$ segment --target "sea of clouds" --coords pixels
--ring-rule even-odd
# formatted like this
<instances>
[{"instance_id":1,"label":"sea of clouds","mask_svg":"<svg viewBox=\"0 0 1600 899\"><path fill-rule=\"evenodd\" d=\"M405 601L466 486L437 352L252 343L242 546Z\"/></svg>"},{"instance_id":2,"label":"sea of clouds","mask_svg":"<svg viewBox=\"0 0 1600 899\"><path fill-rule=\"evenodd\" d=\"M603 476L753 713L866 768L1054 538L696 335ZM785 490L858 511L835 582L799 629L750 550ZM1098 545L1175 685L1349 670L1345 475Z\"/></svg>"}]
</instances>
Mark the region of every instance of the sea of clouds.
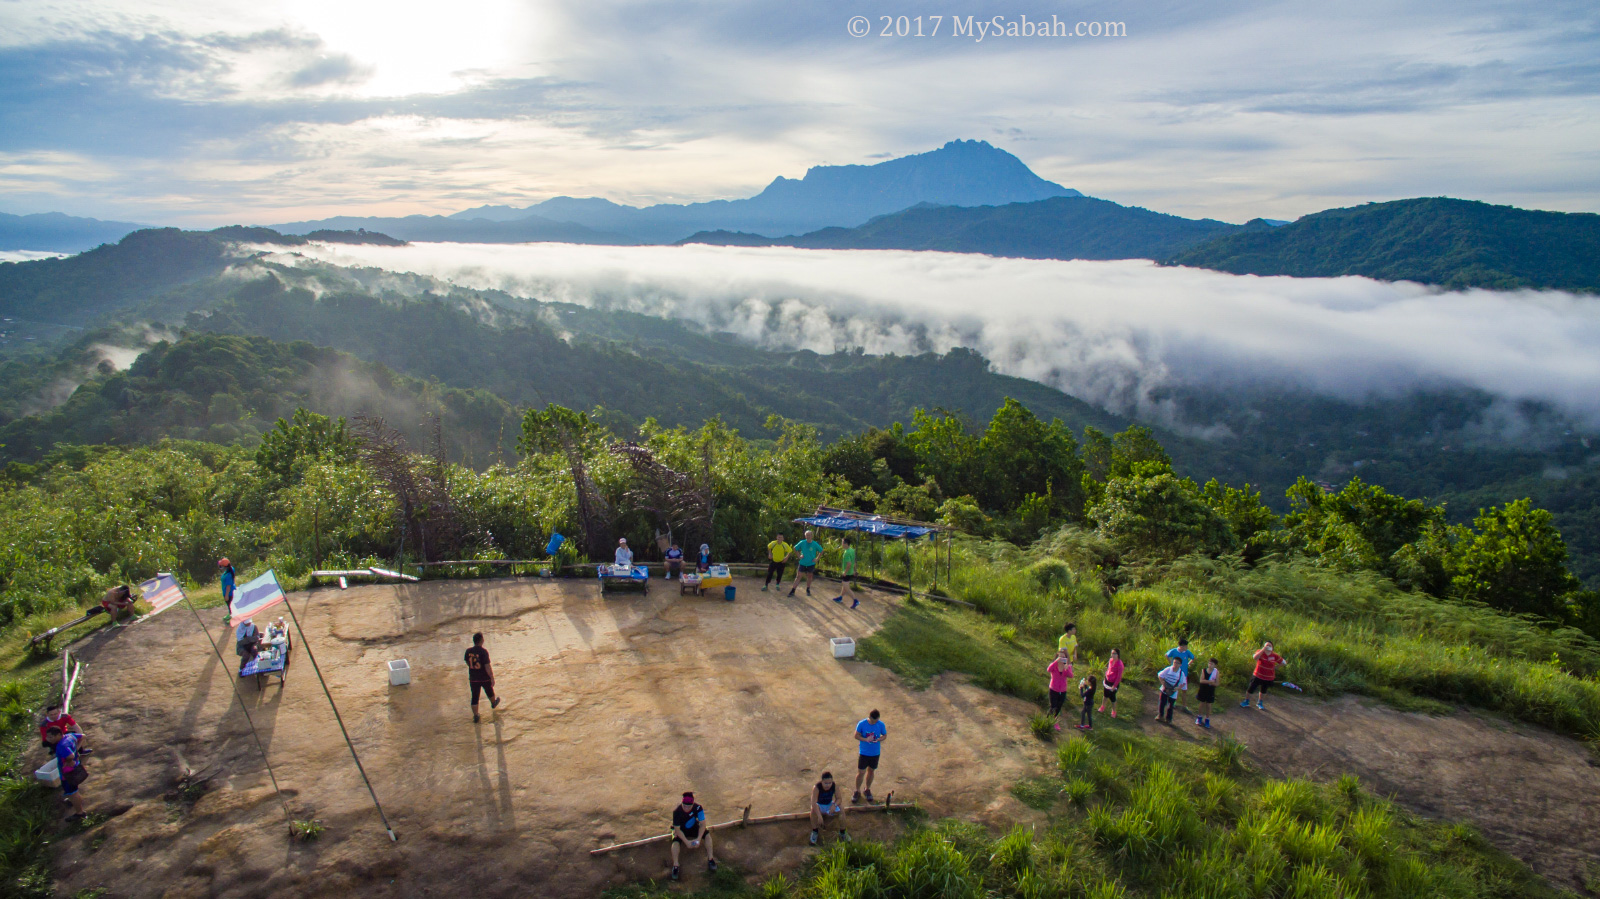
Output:
<instances>
[{"instance_id":1,"label":"sea of clouds","mask_svg":"<svg viewBox=\"0 0 1600 899\"><path fill-rule=\"evenodd\" d=\"M1170 412L1150 397L1161 387L1305 389L1348 399L1398 395L1418 388L1476 387L1509 401L1532 400L1551 404L1589 426L1600 427L1600 299L1550 291L1455 291L1351 277L1328 279L1241 276L1137 261L1042 261L947 253L712 247L620 247L555 244L500 245L420 243L402 247L315 245L302 249L308 257L343 266L368 266L432 277L468 288L501 290L522 297L681 319L770 348L912 354L967 346L985 355L1000 372L1041 382L1117 411L1159 418Z\"/></svg>"}]
</instances>

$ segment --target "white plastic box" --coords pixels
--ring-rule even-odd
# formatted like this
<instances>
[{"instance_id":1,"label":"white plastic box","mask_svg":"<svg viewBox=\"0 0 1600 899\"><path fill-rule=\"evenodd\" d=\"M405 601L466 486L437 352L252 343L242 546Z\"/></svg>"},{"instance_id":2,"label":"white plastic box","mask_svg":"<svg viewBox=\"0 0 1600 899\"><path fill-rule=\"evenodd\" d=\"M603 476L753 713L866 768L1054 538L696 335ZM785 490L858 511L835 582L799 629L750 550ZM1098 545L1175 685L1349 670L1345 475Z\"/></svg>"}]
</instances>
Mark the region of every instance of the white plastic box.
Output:
<instances>
[{"instance_id":1,"label":"white plastic box","mask_svg":"<svg viewBox=\"0 0 1600 899\"><path fill-rule=\"evenodd\" d=\"M390 661L387 663L390 686L408 685L411 681L410 669L408 661L404 659Z\"/></svg>"},{"instance_id":2,"label":"white plastic box","mask_svg":"<svg viewBox=\"0 0 1600 899\"><path fill-rule=\"evenodd\" d=\"M43 766L35 771L36 779L50 787L60 787L58 760L53 758Z\"/></svg>"},{"instance_id":3,"label":"white plastic box","mask_svg":"<svg viewBox=\"0 0 1600 899\"><path fill-rule=\"evenodd\" d=\"M841 659L854 657L856 645L853 638L845 637L835 637L830 640L834 657Z\"/></svg>"}]
</instances>

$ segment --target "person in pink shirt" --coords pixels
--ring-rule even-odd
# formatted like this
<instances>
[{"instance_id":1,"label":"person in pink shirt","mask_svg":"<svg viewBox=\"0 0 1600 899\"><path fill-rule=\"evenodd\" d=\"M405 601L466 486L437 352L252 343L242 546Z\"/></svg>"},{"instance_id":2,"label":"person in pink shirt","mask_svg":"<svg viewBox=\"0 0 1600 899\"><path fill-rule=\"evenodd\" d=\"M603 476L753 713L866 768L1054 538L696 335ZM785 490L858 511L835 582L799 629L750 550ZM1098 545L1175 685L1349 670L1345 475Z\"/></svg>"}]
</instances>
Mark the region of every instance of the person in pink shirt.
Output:
<instances>
[{"instance_id":1,"label":"person in pink shirt","mask_svg":"<svg viewBox=\"0 0 1600 899\"><path fill-rule=\"evenodd\" d=\"M1117 695L1123 676L1124 666L1118 649L1111 649L1106 670L1102 681L1103 699L1098 711L1104 713L1109 705L1111 718L1117 717L1116 705Z\"/></svg>"},{"instance_id":2,"label":"person in pink shirt","mask_svg":"<svg viewBox=\"0 0 1600 899\"><path fill-rule=\"evenodd\" d=\"M1058 649L1058 655L1047 667L1049 678L1050 714L1058 719L1063 709L1069 686L1069 681L1073 674L1073 669L1067 648ZM1058 733L1060 729L1059 719L1053 727Z\"/></svg>"}]
</instances>

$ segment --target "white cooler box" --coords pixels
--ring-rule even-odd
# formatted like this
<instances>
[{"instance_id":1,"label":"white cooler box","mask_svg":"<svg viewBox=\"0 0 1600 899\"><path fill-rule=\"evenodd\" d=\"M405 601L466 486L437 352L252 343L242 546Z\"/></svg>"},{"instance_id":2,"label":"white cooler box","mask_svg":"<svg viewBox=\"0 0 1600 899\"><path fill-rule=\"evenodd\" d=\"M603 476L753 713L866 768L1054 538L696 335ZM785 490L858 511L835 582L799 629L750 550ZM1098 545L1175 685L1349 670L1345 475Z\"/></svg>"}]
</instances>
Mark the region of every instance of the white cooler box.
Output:
<instances>
[{"instance_id":1,"label":"white cooler box","mask_svg":"<svg viewBox=\"0 0 1600 899\"><path fill-rule=\"evenodd\" d=\"M853 638L845 637L833 637L830 642L832 647L834 657L839 659L852 658L855 654L856 645Z\"/></svg>"},{"instance_id":2,"label":"white cooler box","mask_svg":"<svg viewBox=\"0 0 1600 899\"><path fill-rule=\"evenodd\" d=\"M402 659L387 662L390 686L408 685L411 681L409 665L407 660Z\"/></svg>"},{"instance_id":3,"label":"white cooler box","mask_svg":"<svg viewBox=\"0 0 1600 899\"><path fill-rule=\"evenodd\" d=\"M43 766L35 771L35 776L39 781L51 787L60 787L58 760L53 758Z\"/></svg>"}]
</instances>

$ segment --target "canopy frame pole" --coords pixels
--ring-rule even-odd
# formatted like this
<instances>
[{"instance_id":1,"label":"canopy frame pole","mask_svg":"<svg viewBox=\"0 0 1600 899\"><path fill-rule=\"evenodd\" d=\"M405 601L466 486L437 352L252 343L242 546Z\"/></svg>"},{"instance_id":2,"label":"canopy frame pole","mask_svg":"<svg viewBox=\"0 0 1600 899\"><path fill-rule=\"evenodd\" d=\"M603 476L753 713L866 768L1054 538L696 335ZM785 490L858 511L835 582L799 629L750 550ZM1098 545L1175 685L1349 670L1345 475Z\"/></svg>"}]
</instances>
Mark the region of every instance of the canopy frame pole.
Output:
<instances>
[{"instance_id":1,"label":"canopy frame pole","mask_svg":"<svg viewBox=\"0 0 1600 899\"><path fill-rule=\"evenodd\" d=\"M232 668L220 652L220 648L205 625L191 599L184 593L184 601L193 614L198 625L212 647L217 658L228 678L234 697L238 702L256 744L261 754L275 794L279 799L285 815L285 820L292 823L293 818L276 778L269 757L238 687L238 678L232 673Z\"/></svg>"},{"instance_id":2,"label":"canopy frame pole","mask_svg":"<svg viewBox=\"0 0 1600 899\"><path fill-rule=\"evenodd\" d=\"M379 814L385 829L392 842L397 841L397 836L388 819L361 762L334 700L321 673L308 639L286 594L284 594L284 605L288 608L296 629L299 634L315 673L330 704L342 734L360 775Z\"/></svg>"}]
</instances>

